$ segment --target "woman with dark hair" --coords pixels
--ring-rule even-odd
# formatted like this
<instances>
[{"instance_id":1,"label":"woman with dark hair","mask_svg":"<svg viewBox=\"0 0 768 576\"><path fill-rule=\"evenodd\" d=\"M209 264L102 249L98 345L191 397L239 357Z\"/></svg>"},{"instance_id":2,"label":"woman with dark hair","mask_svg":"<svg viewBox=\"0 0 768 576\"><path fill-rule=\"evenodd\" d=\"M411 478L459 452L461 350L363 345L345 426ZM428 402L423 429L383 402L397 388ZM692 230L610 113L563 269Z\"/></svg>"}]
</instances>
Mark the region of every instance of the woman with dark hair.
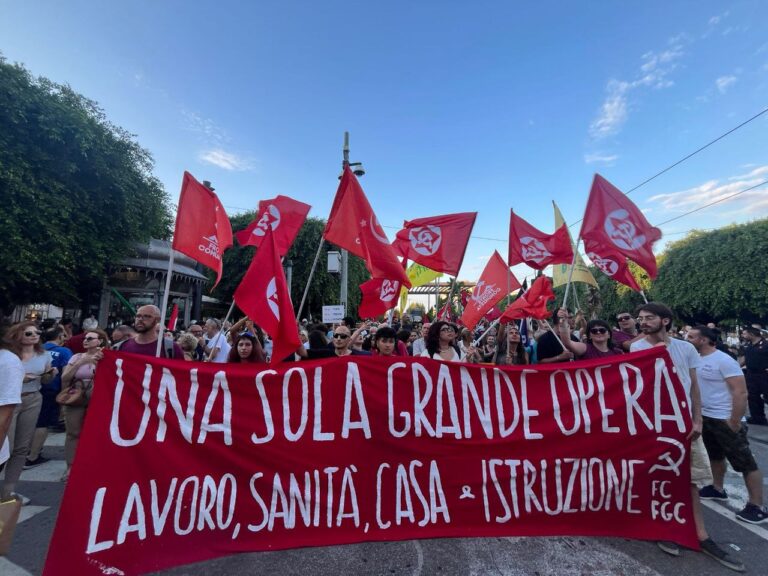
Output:
<instances>
[{"instance_id":1,"label":"woman with dark hair","mask_svg":"<svg viewBox=\"0 0 768 576\"><path fill-rule=\"evenodd\" d=\"M525 365L530 363L528 352L523 344L518 326L513 321L503 326L502 324L499 332L498 341L494 362L497 365Z\"/></svg>"},{"instance_id":2,"label":"woman with dark hair","mask_svg":"<svg viewBox=\"0 0 768 576\"><path fill-rule=\"evenodd\" d=\"M571 340L567 322L561 322L558 327L561 340L567 349L571 351L577 359L589 359L613 356L623 354L623 350L613 344L611 337L612 330L610 326L606 321L595 319L587 323L585 334L585 342L576 342ZM561 318L567 318L567 312L561 308L557 315Z\"/></svg>"},{"instance_id":3,"label":"woman with dark hair","mask_svg":"<svg viewBox=\"0 0 768 576\"><path fill-rule=\"evenodd\" d=\"M372 344L371 349L372 355L391 356L408 356L407 348L404 342L398 337L398 333L392 327L384 325L378 328L372 338Z\"/></svg>"},{"instance_id":4,"label":"woman with dark hair","mask_svg":"<svg viewBox=\"0 0 768 576\"><path fill-rule=\"evenodd\" d=\"M246 332L235 338L227 359L228 363L266 363L266 356L262 344L257 336L250 332Z\"/></svg>"},{"instance_id":5,"label":"woman with dark hair","mask_svg":"<svg viewBox=\"0 0 768 576\"><path fill-rule=\"evenodd\" d=\"M25 321L12 326L8 331L5 338L5 345L20 358L23 364L24 374L21 395L21 404L17 405L8 432L8 437L11 448L11 454L5 470L5 477L0 495L0 499L6 500L12 497L26 461L42 404L41 385L50 382L58 372L52 365L52 359L41 344L41 333L34 321Z\"/></svg>"},{"instance_id":6,"label":"woman with dark hair","mask_svg":"<svg viewBox=\"0 0 768 576\"><path fill-rule=\"evenodd\" d=\"M73 385L83 390L85 401L80 405L64 405L64 415L66 432L65 443L65 456L67 468L61 479L67 481L75 455L87 411L88 403L92 393L94 376L98 362L103 358L103 350L109 347L109 341L105 332L98 328L86 331L82 344L85 352L73 355L63 371L62 378L62 391Z\"/></svg>"},{"instance_id":7,"label":"woman with dark hair","mask_svg":"<svg viewBox=\"0 0 768 576\"><path fill-rule=\"evenodd\" d=\"M456 334L456 328L454 325L444 321L435 321L430 327L426 339L426 349L422 352L421 356L438 360L457 362L466 362L466 357L455 342Z\"/></svg>"}]
</instances>

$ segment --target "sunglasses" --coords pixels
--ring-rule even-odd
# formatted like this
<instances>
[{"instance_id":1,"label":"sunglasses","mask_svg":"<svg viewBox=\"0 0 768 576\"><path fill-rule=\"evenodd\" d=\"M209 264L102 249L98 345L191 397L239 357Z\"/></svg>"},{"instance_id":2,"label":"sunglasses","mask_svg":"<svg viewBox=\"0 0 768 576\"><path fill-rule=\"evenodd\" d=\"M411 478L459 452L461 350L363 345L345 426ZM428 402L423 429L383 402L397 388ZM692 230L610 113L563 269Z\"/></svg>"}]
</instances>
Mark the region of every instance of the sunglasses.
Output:
<instances>
[{"instance_id":1,"label":"sunglasses","mask_svg":"<svg viewBox=\"0 0 768 576\"><path fill-rule=\"evenodd\" d=\"M24 336L29 337L36 336L40 336L41 334L41 332L37 331L26 331L28 332L24 332Z\"/></svg>"},{"instance_id":2,"label":"sunglasses","mask_svg":"<svg viewBox=\"0 0 768 576\"><path fill-rule=\"evenodd\" d=\"M627 315L623 316L617 317L617 321L627 321L632 319L633 318L629 315Z\"/></svg>"},{"instance_id":3,"label":"sunglasses","mask_svg":"<svg viewBox=\"0 0 768 576\"><path fill-rule=\"evenodd\" d=\"M607 333L607 329L606 328L598 327L599 328L594 328L590 329L590 333L593 334L603 334Z\"/></svg>"},{"instance_id":4,"label":"sunglasses","mask_svg":"<svg viewBox=\"0 0 768 576\"><path fill-rule=\"evenodd\" d=\"M442 327L440 330L440 332L446 332L450 331L451 332L455 332L455 330L453 327L445 326L447 327Z\"/></svg>"},{"instance_id":5,"label":"sunglasses","mask_svg":"<svg viewBox=\"0 0 768 576\"><path fill-rule=\"evenodd\" d=\"M350 335L338 333L336 334L334 334L333 337L335 339L348 339Z\"/></svg>"},{"instance_id":6,"label":"sunglasses","mask_svg":"<svg viewBox=\"0 0 768 576\"><path fill-rule=\"evenodd\" d=\"M84 341L87 342L94 340L100 340L100 338L98 337L86 337L85 336Z\"/></svg>"}]
</instances>

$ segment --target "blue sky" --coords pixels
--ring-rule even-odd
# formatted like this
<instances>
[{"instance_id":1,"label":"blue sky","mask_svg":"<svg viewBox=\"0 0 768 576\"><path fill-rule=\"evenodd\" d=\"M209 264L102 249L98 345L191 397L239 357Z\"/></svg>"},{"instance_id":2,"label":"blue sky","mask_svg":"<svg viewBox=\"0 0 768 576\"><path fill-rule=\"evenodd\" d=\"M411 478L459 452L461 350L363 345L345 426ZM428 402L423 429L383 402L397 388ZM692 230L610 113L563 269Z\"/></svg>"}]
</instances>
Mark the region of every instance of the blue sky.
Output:
<instances>
[{"instance_id":1,"label":"blue sky","mask_svg":"<svg viewBox=\"0 0 768 576\"><path fill-rule=\"evenodd\" d=\"M391 239L404 219L475 209L479 214L460 277L474 281L495 248L506 257L509 207L544 231L553 230L551 200L557 201L569 223L581 218L594 171L625 191L768 106L768 3L757 0L730 2L391 2L387 3L182 1L86 2L15 2L0 0L0 50L8 60L22 63L33 72L67 84L100 103L111 120L131 131L156 159L156 173L175 201L184 169L212 181L229 213L254 208L260 199L285 194L313 205L311 215L327 217L336 187L344 130L351 132L352 161L362 161L368 173L360 181ZM631 195L653 224L768 179L768 118L768 113ZM664 242L678 239L691 228L711 228L768 216L768 187L763 187L664 226ZM532 272L522 266L514 270L520 278Z\"/></svg>"}]
</instances>

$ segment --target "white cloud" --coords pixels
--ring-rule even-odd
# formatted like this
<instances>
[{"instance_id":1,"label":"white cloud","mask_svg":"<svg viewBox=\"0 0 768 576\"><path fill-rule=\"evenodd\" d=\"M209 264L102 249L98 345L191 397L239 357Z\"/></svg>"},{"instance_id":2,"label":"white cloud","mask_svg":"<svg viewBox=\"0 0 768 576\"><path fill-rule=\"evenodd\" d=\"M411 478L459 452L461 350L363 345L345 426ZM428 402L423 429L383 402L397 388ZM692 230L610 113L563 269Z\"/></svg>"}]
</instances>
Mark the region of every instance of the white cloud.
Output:
<instances>
[{"instance_id":1,"label":"white cloud","mask_svg":"<svg viewBox=\"0 0 768 576\"><path fill-rule=\"evenodd\" d=\"M729 11L725 11L724 13L711 17L708 22L710 26L714 26L718 25L721 21L729 15Z\"/></svg>"},{"instance_id":2,"label":"white cloud","mask_svg":"<svg viewBox=\"0 0 768 576\"><path fill-rule=\"evenodd\" d=\"M226 132L216 124L213 120L203 117L195 112L182 107L180 111L183 118L186 129L199 135L206 144L219 146L230 141L230 139Z\"/></svg>"},{"instance_id":3,"label":"white cloud","mask_svg":"<svg viewBox=\"0 0 768 576\"><path fill-rule=\"evenodd\" d=\"M682 213L719 200L723 201L714 212L709 214L721 220L732 218L739 215L759 216L762 210L768 207L768 185L756 188L738 195L731 200L724 200L728 197L764 182L768 176L768 165L756 168L748 173L728 178L724 181L716 180L710 180L690 189L676 192L655 195L648 200L658 205L657 215L664 211L666 216L673 216L677 213Z\"/></svg>"},{"instance_id":4,"label":"white cloud","mask_svg":"<svg viewBox=\"0 0 768 576\"><path fill-rule=\"evenodd\" d=\"M585 163L589 164L594 163L600 163L611 164L618 159L618 155L614 154L606 154L599 152L588 154L584 154L584 159Z\"/></svg>"},{"instance_id":5,"label":"white cloud","mask_svg":"<svg viewBox=\"0 0 768 576\"><path fill-rule=\"evenodd\" d=\"M727 91L728 87L735 83L737 81L737 77L732 75L723 76L716 79L716 85L721 94L723 94Z\"/></svg>"},{"instance_id":6,"label":"white cloud","mask_svg":"<svg viewBox=\"0 0 768 576\"><path fill-rule=\"evenodd\" d=\"M590 134L593 139L598 140L618 133L627 119L628 113L628 99L630 93L641 88L663 89L673 86L675 82L669 77L678 66L678 62L684 55L683 44L691 41L684 33L669 39L668 48L661 51L649 51L641 56L642 62L634 80L626 81L611 79L606 86L606 96L601 106L597 116L590 125Z\"/></svg>"},{"instance_id":7,"label":"white cloud","mask_svg":"<svg viewBox=\"0 0 768 576\"><path fill-rule=\"evenodd\" d=\"M248 171L254 168L252 161L221 149L212 149L200 153L198 158L201 162L219 167L219 168L230 171Z\"/></svg>"}]
</instances>

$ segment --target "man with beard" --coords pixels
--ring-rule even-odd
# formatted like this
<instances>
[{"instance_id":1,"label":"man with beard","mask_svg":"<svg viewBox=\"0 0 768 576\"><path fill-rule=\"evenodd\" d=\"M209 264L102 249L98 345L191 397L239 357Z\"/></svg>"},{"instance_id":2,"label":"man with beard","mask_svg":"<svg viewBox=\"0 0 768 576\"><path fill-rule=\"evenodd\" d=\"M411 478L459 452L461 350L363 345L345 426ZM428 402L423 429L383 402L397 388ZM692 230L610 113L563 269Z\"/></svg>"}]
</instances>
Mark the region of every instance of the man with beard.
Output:
<instances>
[{"instance_id":1,"label":"man with beard","mask_svg":"<svg viewBox=\"0 0 768 576\"><path fill-rule=\"evenodd\" d=\"M636 341L630 345L630 352L649 349L655 346L665 346L669 352L677 374L684 388L692 417L692 429L689 435L690 440L691 484L691 502L695 526L702 552L710 556L727 568L737 571L744 571L744 565L732 557L711 539L705 527L702 508L699 496L699 485L704 486L712 484L712 475L707 453L701 437L702 429L702 408L696 370L701 364L699 354L691 343L671 337L669 333L673 320L673 313L666 305L656 302L650 302L639 307L637 316L644 338ZM670 542L658 542L659 547L668 554L678 556L680 552L678 545Z\"/></svg>"},{"instance_id":2,"label":"man with beard","mask_svg":"<svg viewBox=\"0 0 768 576\"><path fill-rule=\"evenodd\" d=\"M155 356L156 352L160 318L160 311L158 307L153 305L141 306L137 311L134 322L134 328L137 334L132 338L124 341L118 350L125 352L150 356ZM167 339L161 349L161 356L179 359L184 359L183 352L177 343Z\"/></svg>"}]
</instances>

